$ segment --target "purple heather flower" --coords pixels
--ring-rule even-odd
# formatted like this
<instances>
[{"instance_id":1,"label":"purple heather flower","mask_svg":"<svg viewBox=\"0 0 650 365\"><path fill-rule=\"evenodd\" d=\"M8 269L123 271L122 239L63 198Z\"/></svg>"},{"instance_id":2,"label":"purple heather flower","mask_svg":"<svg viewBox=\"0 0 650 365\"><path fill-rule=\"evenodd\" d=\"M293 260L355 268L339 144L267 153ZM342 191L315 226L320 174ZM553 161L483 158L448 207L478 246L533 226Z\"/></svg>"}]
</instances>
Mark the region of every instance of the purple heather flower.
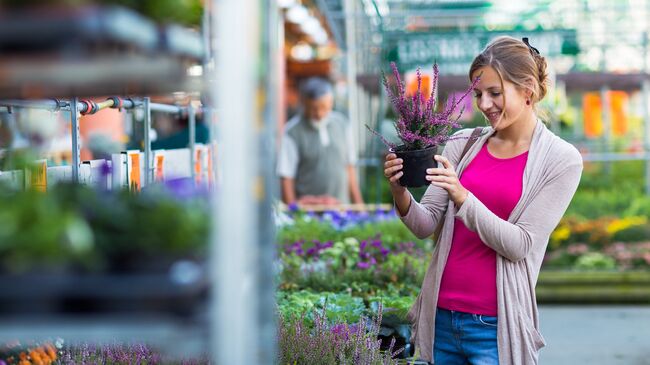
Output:
<instances>
[{"instance_id":1,"label":"purple heather flower","mask_svg":"<svg viewBox=\"0 0 650 365\"><path fill-rule=\"evenodd\" d=\"M111 174L112 173L112 169L110 165L108 164L107 160L104 160L104 164L103 162L100 167L101 176L105 177Z\"/></svg>"},{"instance_id":2,"label":"purple heather flower","mask_svg":"<svg viewBox=\"0 0 650 365\"><path fill-rule=\"evenodd\" d=\"M288 205L288 208L290 212L294 213L300 210L297 203L292 203Z\"/></svg>"},{"instance_id":3,"label":"purple heather flower","mask_svg":"<svg viewBox=\"0 0 650 365\"><path fill-rule=\"evenodd\" d=\"M167 180L164 183L165 188L170 192L172 196L180 200L184 200L193 198L206 197L208 194L208 190L205 188L197 187L196 184L192 178L180 178Z\"/></svg>"},{"instance_id":4,"label":"purple heather flower","mask_svg":"<svg viewBox=\"0 0 650 365\"><path fill-rule=\"evenodd\" d=\"M397 113L396 129L398 136L402 141L406 150L420 149L445 143L450 137L451 128L456 128L460 126L458 122L459 117L451 118L460 102L464 100L474 87L478 79L474 80L473 84L457 100L454 96L441 113L437 112L435 104L439 72L437 65L433 65L433 87L428 98L422 94L422 77L419 67L416 71L417 79L417 91L410 97L405 96L405 88L401 81L399 72L395 63L391 63L391 67L397 88L392 89L385 75L381 77L390 101ZM394 144L388 143L382 136L382 141L392 150L396 149ZM380 134L368 127L376 135Z\"/></svg>"},{"instance_id":5,"label":"purple heather flower","mask_svg":"<svg viewBox=\"0 0 650 365\"><path fill-rule=\"evenodd\" d=\"M371 265L367 262L365 262L361 261L357 263L357 267L361 269L368 269L370 266Z\"/></svg>"}]
</instances>

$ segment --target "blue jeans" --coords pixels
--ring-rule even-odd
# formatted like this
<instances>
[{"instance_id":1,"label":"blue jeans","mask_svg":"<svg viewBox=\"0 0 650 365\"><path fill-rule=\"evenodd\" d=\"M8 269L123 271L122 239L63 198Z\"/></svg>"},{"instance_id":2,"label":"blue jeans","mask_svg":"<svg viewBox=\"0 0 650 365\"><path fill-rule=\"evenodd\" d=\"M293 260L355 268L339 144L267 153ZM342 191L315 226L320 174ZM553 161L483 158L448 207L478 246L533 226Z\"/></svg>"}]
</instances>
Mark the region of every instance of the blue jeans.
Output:
<instances>
[{"instance_id":1,"label":"blue jeans","mask_svg":"<svg viewBox=\"0 0 650 365\"><path fill-rule=\"evenodd\" d=\"M435 321L434 360L435 365L454 365L458 364L487 365L498 365L497 328L497 317L466 313L438 308Z\"/></svg>"}]
</instances>

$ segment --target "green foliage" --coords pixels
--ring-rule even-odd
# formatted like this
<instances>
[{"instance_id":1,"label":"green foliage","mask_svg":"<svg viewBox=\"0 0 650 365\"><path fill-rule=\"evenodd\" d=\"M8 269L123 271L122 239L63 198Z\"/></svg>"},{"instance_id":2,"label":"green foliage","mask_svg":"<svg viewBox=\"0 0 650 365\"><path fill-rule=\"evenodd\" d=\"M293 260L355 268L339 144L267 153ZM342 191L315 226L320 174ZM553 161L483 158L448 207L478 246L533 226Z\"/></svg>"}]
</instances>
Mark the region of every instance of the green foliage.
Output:
<instances>
[{"instance_id":1,"label":"green foliage","mask_svg":"<svg viewBox=\"0 0 650 365\"><path fill-rule=\"evenodd\" d=\"M315 218L307 216L303 213L298 213L294 218L294 224L284 226L278 230L276 241L281 245L290 244L302 240L309 242L316 240L322 242L332 241L333 242L342 241L349 238L353 238L359 241L379 237L381 238L382 242L390 248L394 248L397 243L414 242L418 248L428 250L432 249L432 242L429 240L423 240L419 239L396 217L392 220L369 223L362 223L354 224L347 228L337 230L333 225L326 221L321 221Z\"/></svg>"},{"instance_id":2,"label":"green foliage","mask_svg":"<svg viewBox=\"0 0 650 365\"><path fill-rule=\"evenodd\" d=\"M576 216L590 219L594 219L605 216L625 216L636 211L640 211L647 212L650 208L650 197L645 196L640 193L636 193L635 190L622 187L621 189L611 190L579 190L575 195L566 213L567 216Z\"/></svg>"},{"instance_id":3,"label":"green foliage","mask_svg":"<svg viewBox=\"0 0 650 365\"><path fill-rule=\"evenodd\" d=\"M599 163L587 162L577 191L565 215L594 219L605 216L616 216L620 217L648 215L650 211L650 198L644 194L645 178L645 167L643 161L623 161L610 163Z\"/></svg>"},{"instance_id":4,"label":"green foliage","mask_svg":"<svg viewBox=\"0 0 650 365\"><path fill-rule=\"evenodd\" d=\"M369 298L370 303L369 307L373 312L377 312L381 306L383 309L384 315L392 314L404 322L408 322L406 317L415 300L416 296L387 296L377 295Z\"/></svg>"},{"instance_id":5,"label":"green foliage","mask_svg":"<svg viewBox=\"0 0 650 365\"><path fill-rule=\"evenodd\" d=\"M153 258L190 257L202 255L205 250L209 229L209 221L205 204L198 201L181 203L161 191L144 191L140 194L132 194L126 191L115 192L99 191L85 186L60 184L53 187L46 193L29 190L21 192L4 192L3 203L0 207L0 219L4 222L0 226L0 270L17 273L32 270L55 270L75 268L85 271L100 271L113 264L128 265L147 266Z\"/></svg>"},{"instance_id":6,"label":"green foliage","mask_svg":"<svg viewBox=\"0 0 650 365\"><path fill-rule=\"evenodd\" d=\"M315 219L310 219L303 214L301 214L295 218L295 223L290 226L286 226L278 230L277 237L277 242L281 244L291 243L301 240L310 240L317 239L323 241L334 241L342 239L342 233L337 231L328 223L319 221Z\"/></svg>"},{"instance_id":7,"label":"green foliage","mask_svg":"<svg viewBox=\"0 0 650 365\"><path fill-rule=\"evenodd\" d=\"M411 295L417 292L423 279L430 259L430 255L419 256L403 252L395 254L388 254L384 260L368 270L356 267L359 259L357 241L349 238L346 245L345 240L335 243L333 247L325 250L318 260L301 257L293 253L289 254L281 253L281 259L282 267L279 288L286 290L297 290L306 289L318 291L338 292L343 291L366 298L388 288L401 295Z\"/></svg>"},{"instance_id":8,"label":"green foliage","mask_svg":"<svg viewBox=\"0 0 650 365\"><path fill-rule=\"evenodd\" d=\"M314 315L315 311L320 312L324 309L329 323L355 323L359 321L360 317L366 313L366 308L362 298L353 296L347 293L315 292L304 290L294 292L290 292L278 291L276 296L279 314L284 318L291 321L301 319L301 318L308 327L314 326Z\"/></svg>"},{"instance_id":9,"label":"green foliage","mask_svg":"<svg viewBox=\"0 0 650 365\"><path fill-rule=\"evenodd\" d=\"M614 259L601 253L597 252L591 252L583 255L578 258L575 263L574 267L579 270L612 270L616 268L616 263Z\"/></svg>"},{"instance_id":10,"label":"green foliage","mask_svg":"<svg viewBox=\"0 0 650 365\"><path fill-rule=\"evenodd\" d=\"M203 8L201 0L97 0L93 1L87 0L6 0L2 3L9 7L45 6L63 6L70 7L94 5L116 5L128 7L157 22L162 23L177 23L189 26L200 26L202 16Z\"/></svg>"},{"instance_id":11,"label":"green foliage","mask_svg":"<svg viewBox=\"0 0 650 365\"><path fill-rule=\"evenodd\" d=\"M333 246L324 250L321 254L322 259L329 262L330 267L335 271L343 269L353 269L359 261L359 242L357 239L349 237L344 239L341 241L336 241Z\"/></svg>"},{"instance_id":12,"label":"green foliage","mask_svg":"<svg viewBox=\"0 0 650 365\"><path fill-rule=\"evenodd\" d=\"M579 191L585 190L588 191L608 191L614 189L621 189L620 191L637 194L642 192L645 180L644 173L644 161L620 161L618 162L589 162L585 163L585 167L579 187Z\"/></svg>"},{"instance_id":13,"label":"green foliage","mask_svg":"<svg viewBox=\"0 0 650 365\"><path fill-rule=\"evenodd\" d=\"M612 241L617 242L633 242L650 241L650 224L640 225L632 226L617 232L612 236Z\"/></svg>"}]
</instances>

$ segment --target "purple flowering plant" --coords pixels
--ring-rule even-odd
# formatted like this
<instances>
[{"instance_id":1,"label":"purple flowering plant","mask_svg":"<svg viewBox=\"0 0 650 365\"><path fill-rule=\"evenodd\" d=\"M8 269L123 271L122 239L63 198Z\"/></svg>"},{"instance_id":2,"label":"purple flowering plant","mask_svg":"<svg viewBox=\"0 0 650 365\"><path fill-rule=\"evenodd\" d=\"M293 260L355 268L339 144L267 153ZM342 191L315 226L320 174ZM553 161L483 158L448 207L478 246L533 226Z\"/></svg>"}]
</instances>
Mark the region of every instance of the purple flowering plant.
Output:
<instances>
[{"instance_id":1,"label":"purple flowering plant","mask_svg":"<svg viewBox=\"0 0 650 365\"><path fill-rule=\"evenodd\" d=\"M371 132L379 137L386 146L392 151L409 151L425 149L429 147L438 146L452 139L451 132L454 128L460 128L459 120L464 110L462 107L460 112L455 118L453 115L458 106L474 88L480 79L475 79L467 90L457 101L455 97L441 111L437 111L438 107L436 102L439 73L437 64L433 64L433 85L429 95L425 95L422 90L422 73L417 67L417 89L414 94L409 96L400 76L399 71L395 63L391 62L392 73L396 84L396 89L392 88L386 76L382 71L382 82L392 105L397 115L395 126L397 135L403 144L399 146L388 141L375 130L366 125Z\"/></svg>"}]
</instances>

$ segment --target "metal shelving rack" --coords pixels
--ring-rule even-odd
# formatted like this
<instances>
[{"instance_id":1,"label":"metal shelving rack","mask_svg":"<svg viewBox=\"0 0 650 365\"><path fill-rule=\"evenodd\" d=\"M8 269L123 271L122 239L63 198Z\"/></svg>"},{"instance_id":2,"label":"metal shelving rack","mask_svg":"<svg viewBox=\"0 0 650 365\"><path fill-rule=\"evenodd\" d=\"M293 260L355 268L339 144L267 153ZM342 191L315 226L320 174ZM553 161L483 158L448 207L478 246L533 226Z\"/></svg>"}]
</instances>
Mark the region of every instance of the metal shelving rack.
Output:
<instances>
[{"instance_id":1,"label":"metal shelving rack","mask_svg":"<svg viewBox=\"0 0 650 365\"><path fill-rule=\"evenodd\" d=\"M133 110L141 107L144 111L143 133L144 137L144 152L146 164L145 173L145 185L151 184L153 180L153 163L150 134L151 126L151 112L155 111L173 114L188 113L189 139L188 144L190 152L189 164L192 178L194 178L195 172L193 168L195 156L195 141L196 113L201 110L192 106L191 102L186 106L171 105L151 102L150 97L136 98L129 98L111 97L102 102L96 102L92 100L74 98L70 100L24 100L14 99L0 100L0 112L3 108L7 111L17 108L35 108L53 111L63 110L70 111L71 117L72 163L72 182L79 183L80 153L79 115L95 114L103 109L110 108L128 110Z\"/></svg>"}]
</instances>

